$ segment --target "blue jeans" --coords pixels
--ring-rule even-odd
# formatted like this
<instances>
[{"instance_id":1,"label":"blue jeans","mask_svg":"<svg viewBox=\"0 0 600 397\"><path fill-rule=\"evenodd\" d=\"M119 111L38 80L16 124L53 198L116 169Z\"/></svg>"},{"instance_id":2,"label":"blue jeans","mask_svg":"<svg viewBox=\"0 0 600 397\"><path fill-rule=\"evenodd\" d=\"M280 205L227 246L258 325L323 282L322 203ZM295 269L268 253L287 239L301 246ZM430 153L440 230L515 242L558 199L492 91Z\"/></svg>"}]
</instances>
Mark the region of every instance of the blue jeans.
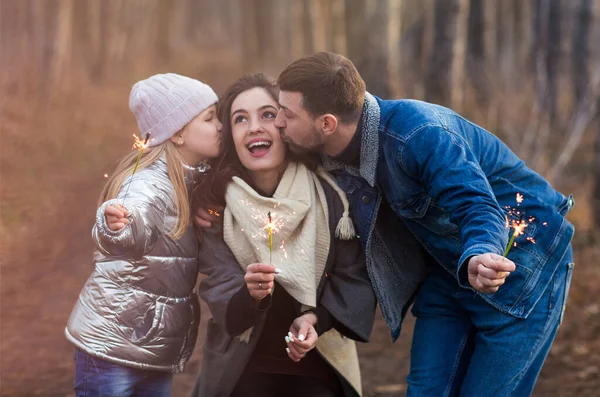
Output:
<instances>
[{"instance_id":1,"label":"blue jeans","mask_svg":"<svg viewBox=\"0 0 600 397\"><path fill-rule=\"evenodd\" d=\"M426 396L439 397L461 396L474 397L500 397L507 396L522 397L530 395L561 322L570 284L573 266L570 248L555 273L548 287L527 318L518 318L497 310L471 291L459 287L456 280L438 265L423 283L419 291L412 311L416 319L411 355L411 366L406 397Z\"/></svg>"},{"instance_id":2,"label":"blue jeans","mask_svg":"<svg viewBox=\"0 0 600 397\"><path fill-rule=\"evenodd\" d=\"M74 356L75 364L75 378L74 389L77 397L169 397L173 374L166 372L142 370L110 362L90 355L77 349Z\"/></svg>"}]
</instances>

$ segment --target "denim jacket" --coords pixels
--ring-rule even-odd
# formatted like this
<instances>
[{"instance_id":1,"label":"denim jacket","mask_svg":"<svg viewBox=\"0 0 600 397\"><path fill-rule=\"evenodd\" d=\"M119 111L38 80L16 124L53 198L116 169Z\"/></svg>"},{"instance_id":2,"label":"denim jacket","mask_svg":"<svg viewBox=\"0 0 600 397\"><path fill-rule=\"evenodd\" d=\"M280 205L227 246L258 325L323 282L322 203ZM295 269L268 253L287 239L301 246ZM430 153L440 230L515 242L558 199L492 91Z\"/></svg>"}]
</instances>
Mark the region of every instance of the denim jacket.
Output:
<instances>
[{"instance_id":1,"label":"denim jacket","mask_svg":"<svg viewBox=\"0 0 600 397\"><path fill-rule=\"evenodd\" d=\"M403 316L426 270L428 256L455 276L460 287L472 289L466 277L466 263L471 256L487 253L503 254L513 230L507 226L520 219L529 224L517 238L507 257L518 266L498 291L492 294L475 292L498 310L520 318L526 318L548 285L554 272L568 248L575 229L564 217L573 204L573 199L558 192L544 179L528 167L497 137L447 108L416 100L382 100L367 93L360 126L362 136L360 170L325 156L324 163L348 195L367 258L367 266L379 300L382 311L394 338L398 336ZM389 205L390 213L381 217L382 202ZM517 204L517 193L523 196L523 201ZM426 250L426 254L420 252L419 244Z\"/></svg>"}]
</instances>

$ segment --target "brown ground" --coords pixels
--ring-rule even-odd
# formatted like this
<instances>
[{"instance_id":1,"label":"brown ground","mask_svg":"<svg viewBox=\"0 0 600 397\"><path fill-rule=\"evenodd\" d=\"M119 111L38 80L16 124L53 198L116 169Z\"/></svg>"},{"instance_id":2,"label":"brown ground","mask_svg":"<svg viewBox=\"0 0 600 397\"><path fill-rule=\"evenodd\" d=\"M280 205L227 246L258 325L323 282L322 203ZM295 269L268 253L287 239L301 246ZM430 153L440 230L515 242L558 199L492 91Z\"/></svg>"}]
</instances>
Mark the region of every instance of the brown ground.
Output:
<instances>
[{"instance_id":1,"label":"brown ground","mask_svg":"<svg viewBox=\"0 0 600 397\"><path fill-rule=\"evenodd\" d=\"M103 180L101 175L108 170L105 165L116 159L114 147L123 147L123 128L134 129L131 120L121 112L115 112L103 105L104 112L82 118L82 109L76 101L70 103L68 121L50 110L43 114L25 114L22 107L2 107L2 220L1 306L0 395L5 396L72 396L73 348L63 337L63 329L72 306L84 281L90 273L92 244L90 233L96 198ZM600 247L590 241L579 241L576 250L577 267L573 279L569 304L563 325L540 377L534 396L568 396L591 397L600 395L600 301L598 297L600 269L597 265ZM406 321L403 337L393 346L383 320L378 316L371 343L359 346L365 394L369 396L404 396L413 319ZM184 374L176 376L173 396L187 396L199 367L202 332L197 349ZM54 125L72 127L63 131L59 142L39 133ZM114 107L127 109L121 95ZM93 107L93 97L86 97L86 107ZM81 134L89 134L81 142L75 141ZM204 310L203 325L208 317L208 311ZM121 137L117 144L110 140Z\"/></svg>"}]
</instances>

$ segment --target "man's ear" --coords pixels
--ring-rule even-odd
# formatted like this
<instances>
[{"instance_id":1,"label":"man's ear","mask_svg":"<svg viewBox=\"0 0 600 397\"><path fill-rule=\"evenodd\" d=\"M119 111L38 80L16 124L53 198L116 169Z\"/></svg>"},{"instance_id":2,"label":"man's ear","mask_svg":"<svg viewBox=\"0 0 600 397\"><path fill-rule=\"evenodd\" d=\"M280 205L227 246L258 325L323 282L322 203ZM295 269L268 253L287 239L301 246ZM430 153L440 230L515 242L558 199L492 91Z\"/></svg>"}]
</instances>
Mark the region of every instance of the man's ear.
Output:
<instances>
[{"instance_id":1,"label":"man's ear","mask_svg":"<svg viewBox=\"0 0 600 397\"><path fill-rule=\"evenodd\" d=\"M332 114L325 114L321 116L320 115L321 128L324 135L328 136L332 134L337 130L338 122L337 117Z\"/></svg>"}]
</instances>

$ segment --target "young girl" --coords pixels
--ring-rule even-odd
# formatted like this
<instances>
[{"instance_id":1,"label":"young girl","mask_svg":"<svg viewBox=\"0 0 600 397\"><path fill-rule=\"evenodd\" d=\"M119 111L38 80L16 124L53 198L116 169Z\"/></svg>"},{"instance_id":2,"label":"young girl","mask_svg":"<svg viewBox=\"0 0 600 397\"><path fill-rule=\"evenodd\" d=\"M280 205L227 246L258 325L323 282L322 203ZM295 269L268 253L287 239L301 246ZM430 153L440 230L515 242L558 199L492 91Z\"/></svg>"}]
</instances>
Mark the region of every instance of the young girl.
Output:
<instances>
[{"instance_id":1,"label":"young girl","mask_svg":"<svg viewBox=\"0 0 600 397\"><path fill-rule=\"evenodd\" d=\"M92 235L97 247L94 260L95 269L83 288L66 326L66 336L75 346L75 390L77 396L147 396L157 397L170 395L172 374L182 371L194 348L200 315L198 302L193 291L197 276L198 243L190 219L189 193L207 167L203 162L219 155L221 125L216 115L217 96L210 87L197 80L174 74L159 74L134 84L130 96L130 107L136 118L143 139L149 134L148 147L144 152L136 172L132 175L139 152L134 151L122 160L102 192Z\"/></svg>"},{"instance_id":2,"label":"young girl","mask_svg":"<svg viewBox=\"0 0 600 397\"><path fill-rule=\"evenodd\" d=\"M356 396L361 394L361 379L354 339L367 342L372 328L375 306L375 298L368 277L359 241L354 235L346 198L328 175L305 158L291 157L274 123L278 108L278 88L268 76L260 74L242 77L223 96L219 104L219 115L223 123L223 156L211 177L210 189L199 189L198 202L225 206L222 234L213 228L205 230L199 271L208 275L200 285L201 296L208 304L214 317L208 323L202 367L194 394L199 397L234 396L292 397L297 396ZM270 253L268 238L261 231L270 213L276 228Z\"/></svg>"}]
</instances>

